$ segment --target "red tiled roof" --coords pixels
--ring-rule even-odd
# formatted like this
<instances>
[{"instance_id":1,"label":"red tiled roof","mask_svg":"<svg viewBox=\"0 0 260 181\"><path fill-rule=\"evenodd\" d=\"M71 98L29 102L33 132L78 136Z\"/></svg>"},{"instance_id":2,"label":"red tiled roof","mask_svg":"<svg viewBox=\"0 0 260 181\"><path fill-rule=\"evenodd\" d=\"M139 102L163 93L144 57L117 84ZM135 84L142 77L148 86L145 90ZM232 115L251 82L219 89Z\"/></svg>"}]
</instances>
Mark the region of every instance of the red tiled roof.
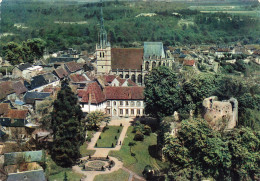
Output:
<instances>
[{"instance_id":1,"label":"red tiled roof","mask_svg":"<svg viewBox=\"0 0 260 181\"><path fill-rule=\"evenodd\" d=\"M13 82L13 86L12 86L16 94L19 95L28 91L27 89L22 82L18 81L19 82Z\"/></svg>"},{"instance_id":2,"label":"red tiled roof","mask_svg":"<svg viewBox=\"0 0 260 181\"><path fill-rule=\"evenodd\" d=\"M144 88L142 87L105 87L104 91L106 98L106 99L111 100L140 100L144 99L144 95L143 94Z\"/></svg>"},{"instance_id":3,"label":"red tiled roof","mask_svg":"<svg viewBox=\"0 0 260 181\"><path fill-rule=\"evenodd\" d=\"M253 54L256 55L260 55L260 50L256 50L256 52L255 50Z\"/></svg>"},{"instance_id":4,"label":"red tiled roof","mask_svg":"<svg viewBox=\"0 0 260 181\"><path fill-rule=\"evenodd\" d=\"M87 81L87 80L83 75L77 74L72 74L69 76L72 82L80 82Z\"/></svg>"},{"instance_id":5,"label":"red tiled roof","mask_svg":"<svg viewBox=\"0 0 260 181\"><path fill-rule=\"evenodd\" d=\"M54 70L59 78L61 79L69 75L68 74L68 73L64 68L60 67Z\"/></svg>"},{"instance_id":6,"label":"red tiled roof","mask_svg":"<svg viewBox=\"0 0 260 181\"><path fill-rule=\"evenodd\" d=\"M105 96L100 87L97 83L98 82L92 82L94 83L90 83L85 90L78 90L78 96L81 97L82 97L81 102L84 103L88 103L90 98L91 103L99 104L100 103L106 101Z\"/></svg>"},{"instance_id":7,"label":"red tiled roof","mask_svg":"<svg viewBox=\"0 0 260 181\"><path fill-rule=\"evenodd\" d=\"M0 103L0 115L7 115L8 111L10 107L9 103Z\"/></svg>"},{"instance_id":8,"label":"red tiled roof","mask_svg":"<svg viewBox=\"0 0 260 181\"><path fill-rule=\"evenodd\" d=\"M106 83L110 83L117 77L114 75L104 75L104 76Z\"/></svg>"},{"instance_id":9,"label":"red tiled roof","mask_svg":"<svg viewBox=\"0 0 260 181\"><path fill-rule=\"evenodd\" d=\"M137 86L137 84L130 79L127 79L128 85L129 86Z\"/></svg>"},{"instance_id":10,"label":"red tiled roof","mask_svg":"<svg viewBox=\"0 0 260 181\"><path fill-rule=\"evenodd\" d=\"M220 48L216 51L219 52L229 52L231 51L227 48Z\"/></svg>"},{"instance_id":11,"label":"red tiled roof","mask_svg":"<svg viewBox=\"0 0 260 181\"><path fill-rule=\"evenodd\" d=\"M134 69L141 70L143 61L143 56L144 52L143 48L112 48L111 52L111 56L112 62L111 60L112 65L112 69Z\"/></svg>"},{"instance_id":12,"label":"red tiled roof","mask_svg":"<svg viewBox=\"0 0 260 181\"><path fill-rule=\"evenodd\" d=\"M25 119L27 116L28 110L21 110L13 109L9 109L8 112L9 113L5 116L12 119Z\"/></svg>"},{"instance_id":13,"label":"red tiled roof","mask_svg":"<svg viewBox=\"0 0 260 181\"><path fill-rule=\"evenodd\" d=\"M83 68L82 64L74 62L69 62L65 64L71 73L75 72L82 69Z\"/></svg>"},{"instance_id":14,"label":"red tiled roof","mask_svg":"<svg viewBox=\"0 0 260 181\"><path fill-rule=\"evenodd\" d=\"M183 65L190 66L194 66L195 64L195 60L184 60Z\"/></svg>"}]
</instances>

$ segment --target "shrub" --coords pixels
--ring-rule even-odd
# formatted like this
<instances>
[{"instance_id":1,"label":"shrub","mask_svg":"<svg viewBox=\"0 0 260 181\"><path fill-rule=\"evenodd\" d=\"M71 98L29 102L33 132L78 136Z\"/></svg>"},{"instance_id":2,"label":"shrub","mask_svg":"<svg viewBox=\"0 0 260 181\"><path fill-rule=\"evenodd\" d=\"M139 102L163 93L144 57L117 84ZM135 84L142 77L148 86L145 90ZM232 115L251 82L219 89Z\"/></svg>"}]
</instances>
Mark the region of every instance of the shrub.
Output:
<instances>
[{"instance_id":1,"label":"shrub","mask_svg":"<svg viewBox=\"0 0 260 181\"><path fill-rule=\"evenodd\" d=\"M115 136L115 140L117 140L117 136Z\"/></svg>"},{"instance_id":2,"label":"shrub","mask_svg":"<svg viewBox=\"0 0 260 181\"><path fill-rule=\"evenodd\" d=\"M141 131L136 131L136 133L134 139L136 141L143 141L144 137L143 133L139 132Z\"/></svg>"},{"instance_id":3,"label":"shrub","mask_svg":"<svg viewBox=\"0 0 260 181\"><path fill-rule=\"evenodd\" d=\"M122 123L120 123L121 128L122 127Z\"/></svg>"},{"instance_id":4,"label":"shrub","mask_svg":"<svg viewBox=\"0 0 260 181\"><path fill-rule=\"evenodd\" d=\"M146 135L150 135L151 131L151 127L147 125L145 125L144 128L144 134Z\"/></svg>"},{"instance_id":5,"label":"shrub","mask_svg":"<svg viewBox=\"0 0 260 181\"><path fill-rule=\"evenodd\" d=\"M120 132L119 128L117 132L119 133Z\"/></svg>"},{"instance_id":6,"label":"shrub","mask_svg":"<svg viewBox=\"0 0 260 181\"><path fill-rule=\"evenodd\" d=\"M95 147L97 147L97 143L96 142Z\"/></svg>"},{"instance_id":7,"label":"shrub","mask_svg":"<svg viewBox=\"0 0 260 181\"><path fill-rule=\"evenodd\" d=\"M113 142L111 146L113 149L114 145Z\"/></svg>"},{"instance_id":8,"label":"shrub","mask_svg":"<svg viewBox=\"0 0 260 181\"><path fill-rule=\"evenodd\" d=\"M101 139L101 136L99 136L99 139Z\"/></svg>"}]
</instances>

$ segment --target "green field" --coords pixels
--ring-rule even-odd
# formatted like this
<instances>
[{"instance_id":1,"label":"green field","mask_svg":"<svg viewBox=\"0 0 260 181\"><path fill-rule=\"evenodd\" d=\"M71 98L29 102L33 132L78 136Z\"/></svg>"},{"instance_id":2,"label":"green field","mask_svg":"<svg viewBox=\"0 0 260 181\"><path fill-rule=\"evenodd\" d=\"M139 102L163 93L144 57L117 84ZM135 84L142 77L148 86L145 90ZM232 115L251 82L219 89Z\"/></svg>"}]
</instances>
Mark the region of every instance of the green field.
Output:
<instances>
[{"instance_id":1,"label":"green field","mask_svg":"<svg viewBox=\"0 0 260 181\"><path fill-rule=\"evenodd\" d=\"M156 153L156 149L155 145L157 144L157 136L154 134L145 137L144 141L140 142L139 141L137 142L133 141L134 136L135 134L131 132L133 131L133 127L132 126L128 128L127 135L124 140L124 142L120 150L121 151L110 151L109 155L117 158L122 161L123 161L125 167L133 171L139 175L142 176L142 172L144 168L146 165L150 165L156 170L161 170L167 167L169 163L163 162L155 158ZM130 151L130 147L128 146L129 142L134 142L137 144L133 146L132 147L132 151L135 155L136 156L132 157Z\"/></svg>"},{"instance_id":2,"label":"green field","mask_svg":"<svg viewBox=\"0 0 260 181\"><path fill-rule=\"evenodd\" d=\"M94 181L128 181L129 175L130 174L125 171L121 169L118 169L120 170L114 172L110 174L106 174L98 175L95 177Z\"/></svg>"},{"instance_id":3,"label":"green field","mask_svg":"<svg viewBox=\"0 0 260 181\"><path fill-rule=\"evenodd\" d=\"M101 138L102 139L98 139L97 143L97 147L99 148L102 147L111 147L112 145L113 142L114 146L116 146L116 141L118 140L121 133L123 127L119 126L107 126L108 130L107 128L104 132L102 132L100 136ZM117 139L114 138L117 137ZM119 133L118 131L119 129Z\"/></svg>"}]
</instances>

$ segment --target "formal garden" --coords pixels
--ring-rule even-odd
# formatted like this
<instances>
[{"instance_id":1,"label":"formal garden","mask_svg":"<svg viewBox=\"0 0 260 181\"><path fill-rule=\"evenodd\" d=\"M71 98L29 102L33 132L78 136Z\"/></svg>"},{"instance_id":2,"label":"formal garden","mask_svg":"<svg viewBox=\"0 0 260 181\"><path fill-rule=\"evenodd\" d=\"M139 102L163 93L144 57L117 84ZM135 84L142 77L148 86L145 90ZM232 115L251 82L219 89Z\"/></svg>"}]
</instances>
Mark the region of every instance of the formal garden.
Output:
<instances>
[{"instance_id":1,"label":"formal garden","mask_svg":"<svg viewBox=\"0 0 260 181\"><path fill-rule=\"evenodd\" d=\"M120 141L123 142L121 141L123 140L118 140L119 138L123 127L121 126L107 126L105 127L104 127L100 136L97 142L96 143L95 147L98 148L112 148L116 146L118 144L120 144Z\"/></svg>"}]
</instances>

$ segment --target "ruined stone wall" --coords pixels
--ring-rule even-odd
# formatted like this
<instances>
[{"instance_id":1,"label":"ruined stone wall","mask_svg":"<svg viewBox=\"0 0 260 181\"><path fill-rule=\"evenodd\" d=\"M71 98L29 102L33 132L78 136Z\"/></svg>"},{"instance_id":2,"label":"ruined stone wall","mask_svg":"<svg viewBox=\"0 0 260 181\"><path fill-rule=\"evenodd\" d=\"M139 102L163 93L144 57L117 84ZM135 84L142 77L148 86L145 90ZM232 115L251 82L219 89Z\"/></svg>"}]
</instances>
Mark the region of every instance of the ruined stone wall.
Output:
<instances>
[{"instance_id":1,"label":"ruined stone wall","mask_svg":"<svg viewBox=\"0 0 260 181\"><path fill-rule=\"evenodd\" d=\"M236 126L238 118L238 103L236 99L232 98L230 100L224 101L218 101L218 98L214 96L204 99L203 103L204 111L204 118L214 130L225 130L232 129Z\"/></svg>"}]
</instances>

